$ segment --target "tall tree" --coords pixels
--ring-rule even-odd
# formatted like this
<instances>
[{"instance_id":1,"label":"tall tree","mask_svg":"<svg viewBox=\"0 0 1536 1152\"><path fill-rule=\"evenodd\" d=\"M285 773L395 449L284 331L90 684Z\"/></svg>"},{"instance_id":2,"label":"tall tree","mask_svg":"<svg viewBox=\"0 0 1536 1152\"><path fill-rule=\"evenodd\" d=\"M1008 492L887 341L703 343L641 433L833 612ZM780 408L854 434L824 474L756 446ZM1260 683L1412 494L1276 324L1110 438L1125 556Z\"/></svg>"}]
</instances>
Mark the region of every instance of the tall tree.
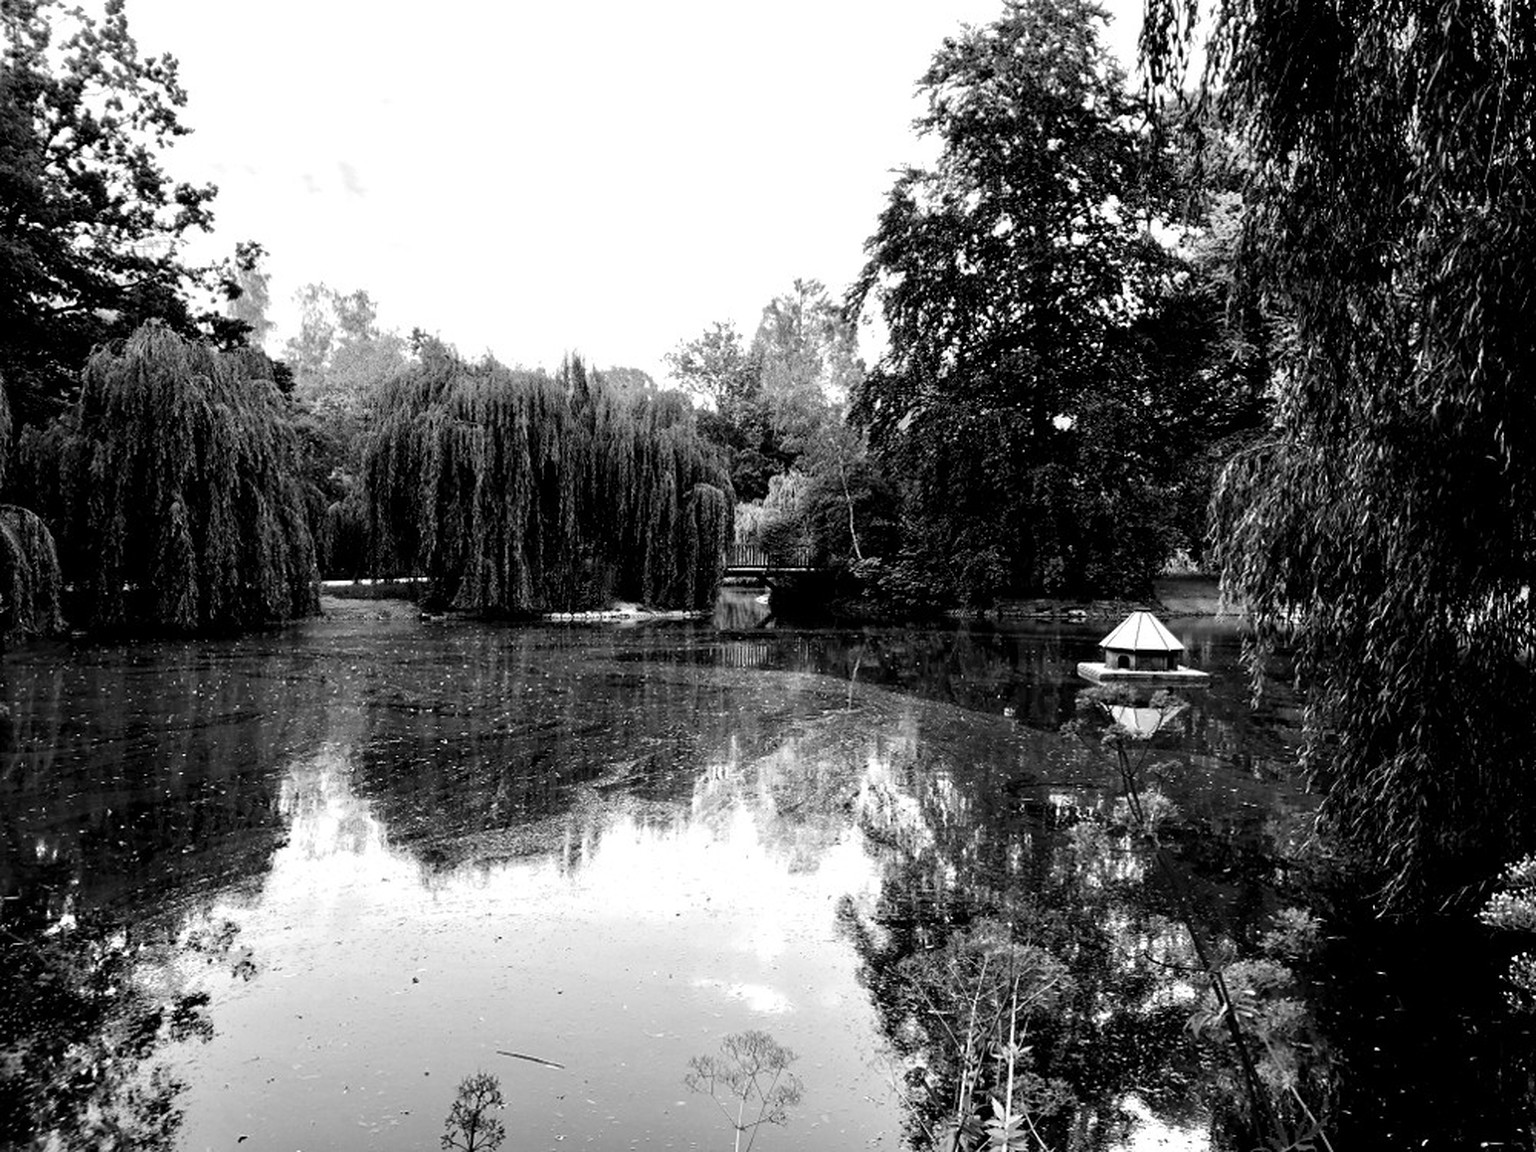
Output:
<instances>
[{"instance_id":1,"label":"tall tree","mask_svg":"<svg viewBox=\"0 0 1536 1152\"><path fill-rule=\"evenodd\" d=\"M147 318L156 317L185 332L197 325L188 293L217 287L214 270L187 266L181 252L185 237L210 227L214 186L173 182L162 165L163 152L187 131L178 116L186 100L172 56L143 57L129 32L123 0L108 0L100 20L55 0L5 0L0 5L0 373L10 385L15 416L23 426L63 408L94 345L107 338L126 336Z\"/></svg>"},{"instance_id":2,"label":"tall tree","mask_svg":"<svg viewBox=\"0 0 1536 1152\"><path fill-rule=\"evenodd\" d=\"M396 332L379 328L376 304L366 290L358 289L345 294L322 283L305 285L296 295L300 308L300 330L286 344L285 355L294 372L296 398L306 402L317 411L348 419L359 418L369 398L379 390L384 380L406 364L407 341Z\"/></svg>"},{"instance_id":3,"label":"tall tree","mask_svg":"<svg viewBox=\"0 0 1536 1152\"><path fill-rule=\"evenodd\" d=\"M793 441L833 416L840 421L842 408L862 378L863 366L858 357L856 333L820 282L796 279L790 292L774 298L764 309L751 349L759 368L761 387L774 426L786 440Z\"/></svg>"},{"instance_id":4,"label":"tall tree","mask_svg":"<svg viewBox=\"0 0 1536 1152\"><path fill-rule=\"evenodd\" d=\"M697 419L701 433L728 453L732 486L739 500L756 501L766 496L771 477L784 471L793 459L783 451L770 419L762 382L762 365L755 348L749 349L732 323L716 322L697 337L684 343L666 357L672 377L684 391L704 402Z\"/></svg>"},{"instance_id":5,"label":"tall tree","mask_svg":"<svg viewBox=\"0 0 1536 1152\"><path fill-rule=\"evenodd\" d=\"M296 446L283 399L266 373L271 362L251 348L222 352L151 322L121 345L99 349L87 367L77 408L45 431L32 430L22 441L21 456L37 505L57 530L66 576L77 585L82 624L95 630L179 634L229 632L308 615L318 610L314 550L295 470Z\"/></svg>"},{"instance_id":6,"label":"tall tree","mask_svg":"<svg viewBox=\"0 0 1536 1152\"><path fill-rule=\"evenodd\" d=\"M253 348L263 349L268 334L274 325L267 315L270 304L269 276L261 264L267 255L262 245L254 242L241 242L236 245L235 257L231 271L230 298L227 308L228 317L243 326L245 337Z\"/></svg>"},{"instance_id":7,"label":"tall tree","mask_svg":"<svg viewBox=\"0 0 1536 1152\"><path fill-rule=\"evenodd\" d=\"M1436 906L1536 843L1536 694L1529 666L1536 630L1529 588L1536 583L1536 445L1524 431L1536 426L1536 328L1531 322L1536 286L1536 6L1524 0L1406 0L1387 4L1218 0L1208 56L1208 90L1219 92L1252 157L1244 247L1246 275L1286 316L1292 332L1277 360L1278 422L1273 434L1228 467L1218 509L1219 548L1228 590L1246 605L1257 629L1255 669L1281 640L1293 646L1308 699L1304 760L1324 794L1324 823L1381 881L1382 907L1404 913ZM1195 26L1193 0L1151 0L1142 44L1156 84L1176 84Z\"/></svg>"},{"instance_id":8,"label":"tall tree","mask_svg":"<svg viewBox=\"0 0 1536 1152\"><path fill-rule=\"evenodd\" d=\"M705 435L729 451L732 461L732 483L740 500L755 501L766 497L771 477L788 472L813 445L824 449L829 431L842 422L846 399L863 374L855 332L820 282L797 279L790 290L766 304L750 346L731 323L715 323L697 338L683 343L666 358L675 381L705 404L699 423Z\"/></svg>"},{"instance_id":9,"label":"tall tree","mask_svg":"<svg viewBox=\"0 0 1536 1152\"><path fill-rule=\"evenodd\" d=\"M753 344L753 355L760 368L761 392L770 427L794 467L807 476L800 515L804 533L825 562L864 559L859 520L868 516L872 485L863 438L846 423L847 402L862 382L865 367L858 355L856 331L839 305L835 304L820 281L796 279L790 291L775 298L764 308Z\"/></svg>"},{"instance_id":10,"label":"tall tree","mask_svg":"<svg viewBox=\"0 0 1536 1152\"><path fill-rule=\"evenodd\" d=\"M714 603L731 521L731 496L721 459L696 433L691 406L678 393L617 393L572 357L556 377L508 369L492 361L470 365L436 342L424 342L416 365L390 379L381 402L379 425L369 438L365 461L369 535L380 571L416 571L429 577L428 599L465 609L512 614L597 607L617 597L660 607L698 609Z\"/></svg>"},{"instance_id":11,"label":"tall tree","mask_svg":"<svg viewBox=\"0 0 1536 1152\"><path fill-rule=\"evenodd\" d=\"M683 343L665 357L672 375L684 391L707 402L728 419L732 419L732 408L751 396L758 387L758 367L744 346L740 333L728 322L716 322L694 339Z\"/></svg>"},{"instance_id":12,"label":"tall tree","mask_svg":"<svg viewBox=\"0 0 1536 1152\"><path fill-rule=\"evenodd\" d=\"M890 333L889 349L856 392L854 413L892 469L907 480L908 547L937 591L980 601L1008 590L1070 591L1111 580L1134 584L1147 567L1105 566L1097 578L1091 564L1105 528L1126 515L1099 475L1076 466L1086 405L1116 378L1107 352L1165 266L1167 255L1145 228L1151 189L1144 137L1135 126L1123 75L1098 40L1105 13L1093 0L1015 0L995 23L946 40L920 83L929 105L917 128L938 140L941 152L935 167L907 169L897 181L866 249L869 259L848 300L856 310L878 301ZM1150 551L1161 547L1154 532L1146 534Z\"/></svg>"},{"instance_id":13,"label":"tall tree","mask_svg":"<svg viewBox=\"0 0 1536 1152\"><path fill-rule=\"evenodd\" d=\"M365 502L361 484L363 443L372 425L373 407L389 378L407 367L410 357L407 341L394 331L379 328L376 305L365 289L344 293L319 283L304 286L296 295L300 310L300 331L286 343L285 355L294 375L293 395L301 410L297 425L302 442L301 469L322 573L328 577L360 576L367 567L364 533Z\"/></svg>"}]
</instances>

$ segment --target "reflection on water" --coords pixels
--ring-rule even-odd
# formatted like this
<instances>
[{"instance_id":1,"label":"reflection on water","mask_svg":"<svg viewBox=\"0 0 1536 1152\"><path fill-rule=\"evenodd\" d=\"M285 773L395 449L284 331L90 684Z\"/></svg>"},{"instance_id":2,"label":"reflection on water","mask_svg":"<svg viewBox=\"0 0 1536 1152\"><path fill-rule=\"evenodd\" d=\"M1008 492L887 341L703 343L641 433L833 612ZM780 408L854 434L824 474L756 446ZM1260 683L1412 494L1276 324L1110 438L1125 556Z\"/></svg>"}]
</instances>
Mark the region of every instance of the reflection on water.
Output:
<instances>
[{"instance_id":1,"label":"reflection on water","mask_svg":"<svg viewBox=\"0 0 1536 1152\"><path fill-rule=\"evenodd\" d=\"M763 606L736 592L711 623L505 628L360 611L265 637L219 644L23 649L5 657L3 921L11 951L3 1038L8 1081L25 1087L32 1111L5 1114L13 1143L28 1124L87 1145L69 1117L106 1115L106 1106L63 1090L79 1060L109 1049L122 1086L162 1084L122 1115L164 1119L159 1142L187 1148L432 1147L462 1077L482 1067L502 1078L510 1146L722 1147L730 1129L681 1083L690 1057L716 1051L722 1035L760 1027L797 1052L806 1092L786 1131L766 1131L763 1146L814 1149L923 1141L942 1124L966 1061L941 1038L946 1000L1004 954L1044 974L1021 1078L1039 1134L1051 1147L1237 1146L1252 1115L1223 1034L1197 1026L1210 985L1194 942L1210 950L1267 1025L1276 1056L1260 1073L1290 1076L1340 1131L1402 1122L1379 1087L1350 1088L1331 1052L1358 1068L1370 1031L1330 1006L1405 995L1401 980L1363 991L1358 962L1333 951L1300 911L1310 803L1286 780L1286 711L1247 709L1230 629L1180 634L1219 686L1166 707L1115 700L1074 722L1079 687L1063 673L1093 651L1096 629L764 630ZM17 1009L45 972L70 972L56 987L114 987L86 1013L68 999L30 1015ZM1134 740L1141 763L1136 821L1104 733ZM1524 1099L1512 1089L1471 1110L1489 1132ZM1502 1031L1499 1055L1524 1068L1515 1041ZM1324 919L1344 908L1313 892Z\"/></svg>"},{"instance_id":2,"label":"reflection on water","mask_svg":"<svg viewBox=\"0 0 1536 1152\"><path fill-rule=\"evenodd\" d=\"M772 615L768 603L767 588L750 587L724 588L717 601L712 620L714 627L721 632L737 632L768 627L772 622Z\"/></svg>"},{"instance_id":3,"label":"reflection on water","mask_svg":"<svg viewBox=\"0 0 1536 1152\"><path fill-rule=\"evenodd\" d=\"M721 1033L765 1022L823 1070L795 1131L805 1147L834 1146L846 1130L877 1132L895 1105L870 1061L872 1037L849 1025L868 1016L831 911L839 899L868 900L875 872L857 827L791 811L826 787L856 795L855 762L819 752L749 759L739 738L702 751L698 773L666 791L652 778L635 791L589 772L607 753L543 745L554 729L538 717L582 713L558 691L530 711L526 743L496 736L482 766L483 803L421 813L410 836L391 844L375 812L410 808L417 785L371 778L330 746L291 767L280 793L292 823L289 841L275 854L259 902L212 909L237 921L252 951L267 958L261 978L219 1003L219 1040L190 1055L194 1084L188 1099L187 1146L215 1145L232 1130L287 1142L430 1146L457 1078L479 1066L498 1072L509 1089L514 1132L601 1141L612 1132L648 1145L711 1141L719 1120L680 1092L688 1057L709 1049ZM433 746L458 747L460 725L446 721L403 747L394 676L359 738L363 762L382 743L435 778ZM452 639L484 656L482 689L453 714L461 718L499 700L521 664L493 659L503 637L477 633ZM571 765L564 808L529 803L519 781L527 758ZM653 703L711 711L714 695L687 683L661 689ZM595 707L608 677L576 678L572 694ZM564 1064L564 1074L499 1057L504 1050ZM353 780L367 780L372 799L352 791Z\"/></svg>"}]
</instances>

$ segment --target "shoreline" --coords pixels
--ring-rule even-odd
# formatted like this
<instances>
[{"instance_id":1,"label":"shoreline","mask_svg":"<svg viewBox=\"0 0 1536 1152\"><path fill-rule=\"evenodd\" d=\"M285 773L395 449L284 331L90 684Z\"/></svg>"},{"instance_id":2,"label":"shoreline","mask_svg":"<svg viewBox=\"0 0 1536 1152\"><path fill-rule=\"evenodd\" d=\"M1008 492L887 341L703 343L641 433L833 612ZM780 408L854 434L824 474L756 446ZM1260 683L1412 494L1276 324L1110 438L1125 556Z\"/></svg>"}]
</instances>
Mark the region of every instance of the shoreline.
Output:
<instances>
[{"instance_id":1,"label":"shoreline","mask_svg":"<svg viewBox=\"0 0 1536 1152\"><path fill-rule=\"evenodd\" d=\"M1077 600L1045 597L1003 601L994 609L981 612L950 612L951 617L991 619L1002 621L1051 620L1056 621L1096 621L1121 619L1133 611L1148 610L1166 619L1227 616L1237 618L1243 614L1239 611L1222 610L1219 582L1215 577L1200 575L1160 576L1154 583L1152 596L1141 599L1113 599Z\"/></svg>"},{"instance_id":2,"label":"shoreline","mask_svg":"<svg viewBox=\"0 0 1536 1152\"><path fill-rule=\"evenodd\" d=\"M1004 601L988 611L952 611L945 614L950 619L983 619L1004 622L1033 621L1092 621L1119 620L1135 610L1149 610L1166 619L1197 617L1242 616L1241 612L1221 611L1219 584L1214 576L1161 576L1154 584L1152 596L1139 600L1073 600L1046 597ZM405 595L409 585L382 585L359 595L338 594L335 588L322 587L322 616L367 618L419 614L419 607ZM584 612L536 614L529 621L570 623L631 622L705 618L709 613L694 611L651 611L627 602L608 609ZM394 605L393 609L380 609L384 604Z\"/></svg>"}]
</instances>

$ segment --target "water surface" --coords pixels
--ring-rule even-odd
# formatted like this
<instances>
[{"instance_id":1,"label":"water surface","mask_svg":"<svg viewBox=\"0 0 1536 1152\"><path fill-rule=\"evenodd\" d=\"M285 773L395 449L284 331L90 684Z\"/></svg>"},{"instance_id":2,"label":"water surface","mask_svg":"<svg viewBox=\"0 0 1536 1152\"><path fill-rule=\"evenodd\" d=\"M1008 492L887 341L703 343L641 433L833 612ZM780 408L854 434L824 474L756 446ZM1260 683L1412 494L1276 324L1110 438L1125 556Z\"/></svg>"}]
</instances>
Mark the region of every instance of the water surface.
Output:
<instances>
[{"instance_id":1,"label":"water surface","mask_svg":"<svg viewBox=\"0 0 1536 1152\"><path fill-rule=\"evenodd\" d=\"M805 1091L786 1129L764 1129L760 1148L904 1147L926 1122L919 1081L942 1062L910 1045L912 963L994 919L1068 965L1071 990L1037 1040L1041 1080L1070 1084L1073 1100L1049 1121L1077 1147L1209 1147L1239 1107L1216 1048L1195 1044L1187 1024L1203 993L1189 933L1236 957L1253 952L1287 906L1285 861L1302 858L1313 804L1289 777L1293 717L1285 699L1250 710L1231 624L1171 621L1217 686L1170 701L1078 708L1074 663L1091 656L1101 627L766 629L750 594L733 592L711 622L522 626L423 620L397 606L348 604L330 618L238 642L25 646L5 656L4 900L17 978L58 994L4 1016L9 1048L24 1047L27 1112L0 1117L13 1126L42 1120L68 1144L128 1131L148 1146L248 1149L435 1147L459 1080L482 1068L501 1078L509 1147L729 1148L732 1130L712 1101L683 1087L690 1057L716 1051L723 1035L761 1028L795 1051ZM1115 720L1137 731L1143 790L1181 877L1178 892L1160 887L1146 844L1128 830L1124 778L1102 738Z\"/></svg>"}]
</instances>

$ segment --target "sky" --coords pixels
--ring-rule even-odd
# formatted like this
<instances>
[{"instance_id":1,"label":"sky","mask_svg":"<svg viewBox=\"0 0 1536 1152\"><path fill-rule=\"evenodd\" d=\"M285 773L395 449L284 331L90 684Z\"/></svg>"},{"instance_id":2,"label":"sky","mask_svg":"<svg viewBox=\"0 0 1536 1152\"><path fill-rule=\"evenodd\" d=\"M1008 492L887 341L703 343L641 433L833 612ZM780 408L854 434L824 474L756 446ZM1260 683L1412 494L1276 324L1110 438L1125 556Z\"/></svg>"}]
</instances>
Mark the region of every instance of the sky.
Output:
<instances>
[{"instance_id":1,"label":"sky","mask_svg":"<svg viewBox=\"0 0 1536 1152\"><path fill-rule=\"evenodd\" d=\"M296 328L295 292L309 282L371 293L385 328L424 328L473 358L489 351L506 364L553 367L570 350L599 367L636 366L663 380L666 354L716 321L731 321L750 340L763 306L799 278L820 280L839 296L856 275L896 169L933 157L911 126L923 109L914 85L945 36L1000 15L1000 0L782 0L770 6L720 0L448 1L404 6L349 0L270 0L236 9L202 0L127 0L130 27L142 53L176 55L189 99L182 120L194 130L166 158L173 178L217 183L216 230L192 255L229 256L238 240L257 240L269 253L274 355ZM1132 61L1141 0L1110 0L1109 47ZM865 357L878 354L878 333L863 334Z\"/></svg>"}]
</instances>

